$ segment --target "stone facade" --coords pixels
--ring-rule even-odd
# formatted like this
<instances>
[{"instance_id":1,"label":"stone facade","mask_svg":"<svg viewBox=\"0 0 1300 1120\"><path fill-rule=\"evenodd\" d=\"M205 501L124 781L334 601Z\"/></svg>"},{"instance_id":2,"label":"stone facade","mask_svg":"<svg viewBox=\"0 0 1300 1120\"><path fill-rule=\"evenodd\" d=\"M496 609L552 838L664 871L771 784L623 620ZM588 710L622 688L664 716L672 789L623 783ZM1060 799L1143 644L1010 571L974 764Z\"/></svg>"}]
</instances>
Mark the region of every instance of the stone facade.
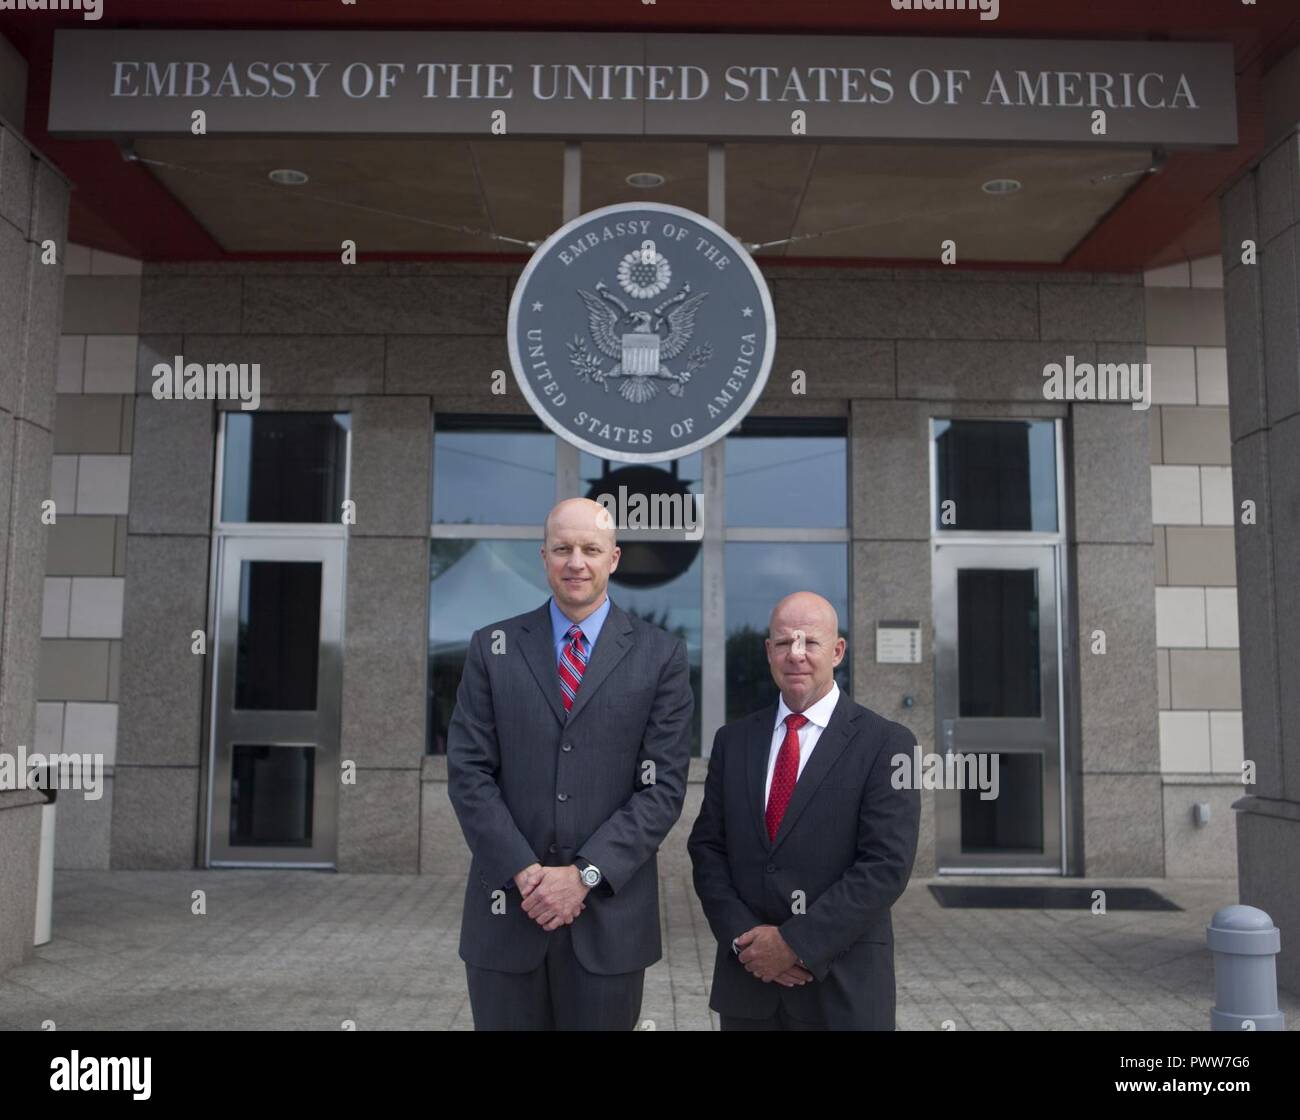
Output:
<instances>
[{"instance_id":1,"label":"stone facade","mask_svg":"<svg viewBox=\"0 0 1300 1120\"><path fill-rule=\"evenodd\" d=\"M46 560L48 499L61 497L51 487L56 355L61 314L69 187L64 177L27 145L24 139L0 118L0 752L16 758L20 747L30 754L35 743L42 578ZM30 790L0 789L0 971L30 954L33 948L38 859L44 795ZM55 519L67 510L55 505Z\"/></svg>"},{"instance_id":2,"label":"stone facade","mask_svg":"<svg viewBox=\"0 0 1300 1120\"><path fill-rule=\"evenodd\" d=\"M1155 379L1151 415L1152 508L1156 570L1156 631L1161 763L1164 786L1164 837L1168 875L1233 877L1236 870L1236 830L1231 805L1241 794L1242 733L1237 618L1236 567L1233 544L1226 336L1220 258L1211 257L1153 271L1146 274L1148 359ZM1193 808L1202 802L1211 806L1208 825L1196 825Z\"/></svg>"},{"instance_id":3,"label":"stone facade","mask_svg":"<svg viewBox=\"0 0 1300 1120\"><path fill-rule=\"evenodd\" d=\"M154 401L149 370L161 360L260 362L264 409L348 410L353 416L352 493L358 508L349 546L341 756L356 761L361 780L340 792L339 870L402 872L454 870L464 865L464 847L445 795L445 760L423 756L430 436L435 411L526 412L522 399L490 395L491 371L508 367L503 330L516 265L442 263L266 263L136 266L94 253L69 285L60 403L60 457L129 456L130 478L111 510L77 511L71 531L106 534L91 518L113 521L113 550L87 543L81 564L47 572L49 690L40 696L47 730L103 713L94 733L108 735L108 711L116 715L112 793L60 842L59 861L68 866L189 867L200 858L204 664L189 653L189 633L207 618L217 403ZM1147 339L1145 291L1138 276L935 270L807 269L767 266L781 330L775 365L757 414L844 416L850 430L851 645L868 652L879 618L920 617L926 658L921 665L877 665L868 653L854 658L856 698L913 728L923 745L934 735L927 426L932 416L1065 418L1073 600L1066 656L1077 683L1067 745L1074 874L1159 875L1165 871L1161 771L1157 732L1155 553L1149 509L1148 416L1125 406L1045 402L1040 370L1048 361L1140 360ZM679 863L699 792L695 785L664 858ZM934 821L927 806L916 873L934 871ZM1090 657L1083 634L1105 625L1110 647L1105 659ZM135 349L134 409L122 383L120 362ZM807 373L806 396L789 392L794 369ZM80 580L82 616L72 622L73 587ZM79 656L85 685L67 681Z\"/></svg>"},{"instance_id":4,"label":"stone facade","mask_svg":"<svg viewBox=\"0 0 1300 1120\"><path fill-rule=\"evenodd\" d=\"M65 514L50 528L42 610L37 745L44 752L93 752L105 758L104 794L97 800L61 800L55 859L59 867L107 868L116 765L129 496L135 404L134 396L140 280L140 263L71 244L67 259L63 324L58 353L52 476L54 497Z\"/></svg>"}]
</instances>

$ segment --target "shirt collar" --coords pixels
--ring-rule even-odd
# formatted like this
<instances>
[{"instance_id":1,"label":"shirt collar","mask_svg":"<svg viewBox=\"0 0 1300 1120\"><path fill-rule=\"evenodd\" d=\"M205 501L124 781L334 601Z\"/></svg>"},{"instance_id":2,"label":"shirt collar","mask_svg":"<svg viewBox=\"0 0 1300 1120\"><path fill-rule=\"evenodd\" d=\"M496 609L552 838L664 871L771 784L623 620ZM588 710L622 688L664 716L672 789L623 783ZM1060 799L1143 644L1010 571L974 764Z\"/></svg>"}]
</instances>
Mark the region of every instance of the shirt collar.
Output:
<instances>
[{"instance_id":1,"label":"shirt collar","mask_svg":"<svg viewBox=\"0 0 1300 1120\"><path fill-rule=\"evenodd\" d=\"M607 594L601 605L590 615L579 623L589 649L593 647L608 615L612 602ZM553 639L556 644L561 642L574 622L562 612L552 596L549 602L553 633Z\"/></svg>"},{"instance_id":2,"label":"shirt collar","mask_svg":"<svg viewBox=\"0 0 1300 1120\"><path fill-rule=\"evenodd\" d=\"M824 731L827 726L839 700L840 692L836 683L832 680L832 688L826 695L802 713L809 721ZM779 697L774 730L783 724L787 716L791 714L791 710L786 704L783 697Z\"/></svg>"}]
</instances>

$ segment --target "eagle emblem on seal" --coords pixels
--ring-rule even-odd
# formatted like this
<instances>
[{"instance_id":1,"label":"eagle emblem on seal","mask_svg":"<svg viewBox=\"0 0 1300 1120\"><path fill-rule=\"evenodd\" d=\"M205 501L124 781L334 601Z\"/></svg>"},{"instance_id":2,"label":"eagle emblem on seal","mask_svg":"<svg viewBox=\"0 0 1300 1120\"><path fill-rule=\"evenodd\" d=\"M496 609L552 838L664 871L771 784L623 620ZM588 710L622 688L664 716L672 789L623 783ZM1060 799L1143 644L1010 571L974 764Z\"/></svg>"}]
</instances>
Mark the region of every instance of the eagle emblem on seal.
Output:
<instances>
[{"instance_id":1,"label":"eagle emblem on seal","mask_svg":"<svg viewBox=\"0 0 1300 1120\"><path fill-rule=\"evenodd\" d=\"M580 379L600 384L607 393L611 382L617 382L622 397L637 405L653 398L664 380L669 394L681 398L693 374L705 366L712 356L712 348L707 342L697 346L686 358L685 364L675 371L664 363L677 358L690 344L695 328L695 314L709 293L693 293L688 282L677 293L650 309L631 307L599 280L592 291L578 289L577 294L587 308L590 340L598 353L593 353L579 334L568 345L571 363ZM666 258L652 248L630 252L619 265L618 284L630 298L649 300L663 293L671 283L671 269ZM607 360L615 363L607 369Z\"/></svg>"}]
</instances>

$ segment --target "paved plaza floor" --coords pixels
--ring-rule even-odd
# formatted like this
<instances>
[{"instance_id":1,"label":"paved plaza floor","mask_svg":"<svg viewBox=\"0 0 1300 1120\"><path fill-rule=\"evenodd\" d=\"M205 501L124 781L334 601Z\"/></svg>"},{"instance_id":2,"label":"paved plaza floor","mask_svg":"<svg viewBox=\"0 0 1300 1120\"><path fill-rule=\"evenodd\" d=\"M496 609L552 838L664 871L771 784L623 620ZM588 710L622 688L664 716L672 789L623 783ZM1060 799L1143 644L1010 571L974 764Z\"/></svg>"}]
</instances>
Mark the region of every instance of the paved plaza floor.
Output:
<instances>
[{"instance_id":1,"label":"paved plaza floor","mask_svg":"<svg viewBox=\"0 0 1300 1120\"><path fill-rule=\"evenodd\" d=\"M0 978L0 1028L36 1031L49 1019L58 1030L339 1029L350 1019L358 1029L471 1029L472 1023L457 944L463 880L453 877L228 870L220 871L59 871L56 875L52 940ZM914 880L894 910L900 1030L1206 1030L1214 993L1213 970L1203 931L1216 908L1236 902L1235 884L1224 880L1115 880L1111 886L1149 886L1184 908L1180 911L943 910L933 898L925 880ZM663 876L664 958L647 973L642 1016L659 1030L717 1030L706 1000L715 946L687 875ZM1300 1029L1300 996L1281 993L1288 1029ZM205 891L206 914L193 914L193 891ZM1063 880L1015 878L1019 885ZM944 883L992 881L945 877ZM1070 886L1095 886L1089 880L1067 880Z\"/></svg>"}]
</instances>

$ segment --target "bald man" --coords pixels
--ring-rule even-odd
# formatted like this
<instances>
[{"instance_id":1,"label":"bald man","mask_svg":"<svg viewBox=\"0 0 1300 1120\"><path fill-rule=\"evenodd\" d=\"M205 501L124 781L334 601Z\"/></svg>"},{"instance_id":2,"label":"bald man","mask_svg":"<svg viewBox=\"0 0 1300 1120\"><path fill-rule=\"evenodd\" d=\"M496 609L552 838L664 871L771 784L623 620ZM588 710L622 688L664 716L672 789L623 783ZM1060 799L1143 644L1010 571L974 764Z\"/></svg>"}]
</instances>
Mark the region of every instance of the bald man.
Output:
<instances>
[{"instance_id":1,"label":"bald man","mask_svg":"<svg viewBox=\"0 0 1300 1120\"><path fill-rule=\"evenodd\" d=\"M895 988L891 907L906 886L914 860L919 826L919 791L892 787L892 758L910 754L916 738L903 726L877 715L840 692L832 676L847 648L833 606L820 595L800 591L781 600L773 611L765 644L769 666L780 695L774 704L718 730L711 753L702 807L688 841L696 890L718 944L710 1000L724 1030L894 1030Z\"/></svg>"},{"instance_id":2,"label":"bald man","mask_svg":"<svg viewBox=\"0 0 1300 1120\"><path fill-rule=\"evenodd\" d=\"M476 1029L533 1029L630 1030L639 1022L645 968L661 957L656 851L682 811L689 760L694 703L684 642L613 605L606 588L620 556L610 515L597 502L577 498L556 505L546 519L541 557L553 596L536 610L486 626L472 635L448 735L448 793L473 857L465 895L460 942Z\"/></svg>"}]
</instances>

